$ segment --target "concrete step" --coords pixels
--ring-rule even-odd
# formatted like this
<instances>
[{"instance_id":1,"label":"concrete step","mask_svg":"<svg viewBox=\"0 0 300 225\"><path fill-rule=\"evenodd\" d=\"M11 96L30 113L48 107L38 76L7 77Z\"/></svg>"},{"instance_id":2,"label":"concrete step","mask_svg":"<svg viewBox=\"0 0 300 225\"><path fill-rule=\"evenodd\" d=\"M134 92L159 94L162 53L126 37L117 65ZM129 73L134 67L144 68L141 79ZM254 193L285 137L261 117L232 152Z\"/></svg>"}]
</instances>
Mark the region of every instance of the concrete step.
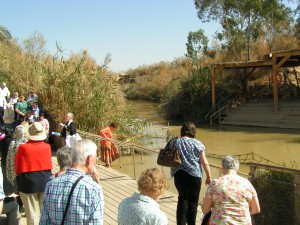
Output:
<instances>
[{"instance_id":1,"label":"concrete step","mask_svg":"<svg viewBox=\"0 0 300 225\"><path fill-rule=\"evenodd\" d=\"M281 128L300 129L300 100L290 101L292 100L286 100L280 101L279 106L279 110L276 112L274 112L273 108L273 102L269 100L265 101L247 103L243 105L233 109L229 110L226 116L224 116L223 121L219 124L228 125L251 126L268 127L277 128Z\"/></svg>"}]
</instances>

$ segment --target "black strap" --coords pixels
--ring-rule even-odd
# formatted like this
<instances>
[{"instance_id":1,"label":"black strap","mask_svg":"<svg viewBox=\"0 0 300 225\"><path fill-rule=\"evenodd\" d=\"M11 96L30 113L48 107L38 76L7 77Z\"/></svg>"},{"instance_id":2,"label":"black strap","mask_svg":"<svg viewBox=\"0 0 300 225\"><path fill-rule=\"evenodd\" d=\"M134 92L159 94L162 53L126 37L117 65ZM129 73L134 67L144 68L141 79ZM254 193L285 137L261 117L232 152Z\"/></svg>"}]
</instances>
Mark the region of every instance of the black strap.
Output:
<instances>
[{"instance_id":1,"label":"black strap","mask_svg":"<svg viewBox=\"0 0 300 225\"><path fill-rule=\"evenodd\" d=\"M84 176L80 176L75 182L72 187L69 195L66 207L64 211L63 218L61 224L62 225L64 225L64 221L68 210L72 194L75 188L78 183L83 177Z\"/></svg>"}]
</instances>

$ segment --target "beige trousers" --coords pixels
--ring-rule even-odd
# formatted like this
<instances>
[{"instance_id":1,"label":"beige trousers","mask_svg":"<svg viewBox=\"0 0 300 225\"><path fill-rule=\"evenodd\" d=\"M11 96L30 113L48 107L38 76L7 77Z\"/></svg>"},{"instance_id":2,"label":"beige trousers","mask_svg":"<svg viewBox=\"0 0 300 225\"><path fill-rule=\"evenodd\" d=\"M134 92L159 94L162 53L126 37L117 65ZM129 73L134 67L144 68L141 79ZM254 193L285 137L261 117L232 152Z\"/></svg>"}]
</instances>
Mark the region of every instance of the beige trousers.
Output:
<instances>
[{"instance_id":1,"label":"beige trousers","mask_svg":"<svg viewBox=\"0 0 300 225\"><path fill-rule=\"evenodd\" d=\"M20 192L19 192L21 199L23 203L26 215L27 223L27 225L39 225L41 213L42 208L43 198L44 193L43 192L28 194Z\"/></svg>"}]
</instances>

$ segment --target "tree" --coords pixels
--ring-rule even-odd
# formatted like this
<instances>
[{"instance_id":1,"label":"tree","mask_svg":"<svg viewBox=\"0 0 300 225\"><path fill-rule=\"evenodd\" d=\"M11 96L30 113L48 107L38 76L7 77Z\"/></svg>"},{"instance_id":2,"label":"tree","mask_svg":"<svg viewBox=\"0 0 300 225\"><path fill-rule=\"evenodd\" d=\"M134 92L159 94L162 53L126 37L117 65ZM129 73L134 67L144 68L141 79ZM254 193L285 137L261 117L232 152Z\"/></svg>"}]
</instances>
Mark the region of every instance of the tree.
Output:
<instances>
[{"instance_id":1,"label":"tree","mask_svg":"<svg viewBox=\"0 0 300 225\"><path fill-rule=\"evenodd\" d=\"M189 32L188 36L188 40L186 44L187 49L187 53L186 56L191 58L195 64L196 61L197 62L203 53L206 53L208 49L208 43L209 41L207 37L205 36L204 31L203 29L199 29L198 31L194 32Z\"/></svg>"},{"instance_id":2,"label":"tree","mask_svg":"<svg viewBox=\"0 0 300 225\"><path fill-rule=\"evenodd\" d=\"M10 34L9 30L4 27L0 25L0 43L3 42L7 41L12 39L11 32Z\"/></svg>"},{"instance_id":3,"label":"tree","mask_svg":"<svg viewBox=\"0 0 300 225\"><path fill-rule=\"evenodd\" d=\"M246 60L250 60L250 42L258 39L261 35L268 34L270 29L273 38L275 32L280 30L277 26L282 20L290 20L290 13L291 11L277 0L243 0L239 1L233 0L195 0L195 6L198 11L198 17L202 22L217 21L221 24L223 30L217 34L218 39L223 42L223 47L228 50L228 55L230 55L232 60L239 60L243 58ZM247 58L243 57L242 52L247 52Z\"/></svg>"}]
</instances>

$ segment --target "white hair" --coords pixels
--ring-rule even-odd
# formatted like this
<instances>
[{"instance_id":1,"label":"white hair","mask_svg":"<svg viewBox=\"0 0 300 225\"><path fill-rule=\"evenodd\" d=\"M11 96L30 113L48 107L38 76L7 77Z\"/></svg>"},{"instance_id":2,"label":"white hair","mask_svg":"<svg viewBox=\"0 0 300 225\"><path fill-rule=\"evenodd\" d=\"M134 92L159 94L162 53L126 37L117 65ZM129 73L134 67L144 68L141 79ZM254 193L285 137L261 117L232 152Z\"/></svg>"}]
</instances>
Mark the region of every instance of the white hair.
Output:
<instances>
[{"instance_id":1,"label":"white hair","mask_svg":"<svg viewBox=\"0 0 300 225\"><path fill-rule=\"evenodd\" d=\"M92 157L96 156L97 150L97 145L92 141L88 139L85 139L77 141L72 149L71 154L71 158L73 165L83 165L85 164L88 157L88 156L92 156Z\"/></svg>"},{"instance_id":2,"label":"white hair","mask_svg":"<svg viewBox=\"0 0 300 225\"><path fill-rule=\"evenodd\" d=\"M238 170L239 168L239 161L233 156L228 155L224 157L222 161L222 165L225 169L229 169Z\"/></svg>"},{"instance_id":3,"label":"white hair","mask_svg":"<svg viewBox=\"0 0 300 225\"><path fill-rule=\"evenodd\" d=\"M74 117L74 114L72 113L67 113L66 116L68 116L72 121Z\"/></svg>"}]
</instances>

